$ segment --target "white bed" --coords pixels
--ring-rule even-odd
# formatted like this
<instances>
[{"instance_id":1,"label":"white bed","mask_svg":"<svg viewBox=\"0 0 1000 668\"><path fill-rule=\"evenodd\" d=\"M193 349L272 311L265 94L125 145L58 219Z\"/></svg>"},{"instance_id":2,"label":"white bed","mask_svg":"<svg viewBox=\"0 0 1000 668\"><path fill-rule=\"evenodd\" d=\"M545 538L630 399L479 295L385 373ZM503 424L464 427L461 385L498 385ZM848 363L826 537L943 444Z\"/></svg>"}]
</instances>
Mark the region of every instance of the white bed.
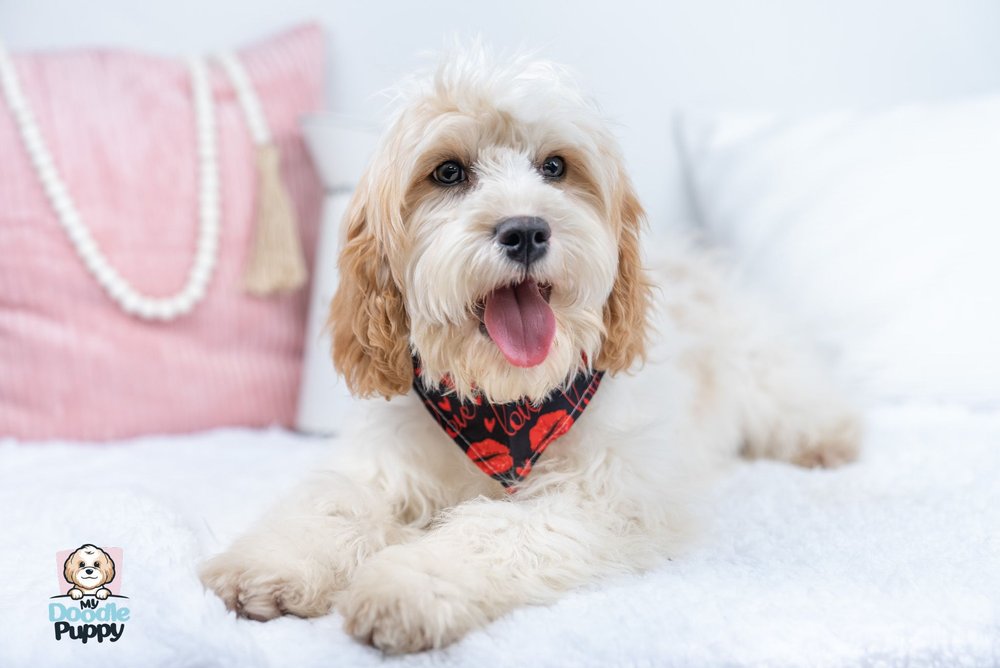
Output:
<instances>
[{"instance_id":1,"label":"white bed","mask_svg":"<svg viewBox=\"0 0 1000 668\"><path fill-rule=\"evenodd\" d=\"M0 553L10 559L0 596L0 666L80 666L79 641L53 642L45 607L56 586L55 551L95 536L124 549L122 584L133 615L120 642L87 645L89 659L102 666L293 666L366 665L459 666L495 664L500 657L537 666L726 665L996 665L1000 658L1000 413L911 406L876 410L869 417L868 444L861 462L838 471L809 471L771 462L737 463L721 483L708 529L689 553L646 575L616 580L569 596L553 606L521 609L442 651L389 659L345 636L338 615L307 621L289 617L266 623L239 620L201 587L193 570L198 558L219 550L278 494L338 443L281 431L224 430L179 437L154 437L98 446L59 442L42 445L0 444L0 501L4 528Z\"/></svg>"},{"instance_id":2,"label":"white bed","mask_svg":"<svg viewBox=\"0 0 1000 668\"><path fill-rule=\"evenodd\" d=\"M1000 166L999 99L978 103L979 129L961 163L990 179L984 192L960 197L977 215L948 220L950 193L938 193L937 208L906 199L906 216L893 209L911 194L927 194L941 179L925 173L872 203L840 192L831 203L862 207L848 212L814 203L812 185L842 184L859 171L840 155L841 135L819 132L827 153L799 141L800 155L783 150L780 138L809 124L744 139L742 120L713 135L699 127L676 128L688 154L675 161L669 108L871 106L918 98L940 99L997 90L996 2L969 0L960 12L936 2L840 3L763 4L752 9L714 3L665 3L644 22L645 4L628 2L620 11L571 12L557 3L543 10L520 0L498 18L485 9L414 6L386 23L387 5L298 0L280 8L263 3L159 3L137 10L123 0L92 2L0 3L0 20L15 47L42 47L111 42L168 51L217 49L297 18L316 16L331 30L331 108L367 118L379 104L367 95L415 64L414 51L438 44L440 24L462 31L491 23L486 37L506 46L559 34L545 52L577 65L621 126L619 132L656 228L696 214L709 233L726 241L749 275L784 303L828 346L846 352L848 379L866 387L868 431L861 462L835 471L811 471L769 462L735 462L705 504L706 530L689 552L645 575L615 580L571 594L553 606L521 609L442 651L390 659L347 638L336 614L317 620L282 618L265 624L238 619L197 582L196 563L221 548L338 442L282 431L227 430L104 444L0 442L0 630L0 666L126 666L465 666L513 663L541 666L1000 666L1000 357L994 350L1000 327L996 298ZM119 578L133 614L119 643L55 642L46 609L59 584L55 552L90 540L124 549ZM932 256L940 239L962 237L975 252L919 265L939 292L907 291L937 300L929 305L870 288L890 284L904 264L858 254L854 240L872 241L871 215L894 225L879 230L887 251L906 240ZM325 347L312 336L300 424L314 427L351 409L341 401L332 413ZM339 207L352 178L338 180L333 170L360 169L360 148L316 156ZM899 174L906 160L884 147L850 156L857 164ZM663 86L648 86L641 68L622 72L621 51L661 66ZM964 304L980 322L921 327ZM970 118L945 114L936 135L949 140ZM922 116L902 129L920 140L929 126ZM712 206L682 207L684 186ZM843 240L825 235L831 215L841 225ZM371 35L384 36L379 58L371 58ZM893 117L874 118L872 128L898 127ZM888 369L870 364L902 352ZM792 257L814 274L798 276ZM950 271L956 260L975 277ZM529 10L535 18L526 28L519 19Z\"/></svg>"}]
</instances>

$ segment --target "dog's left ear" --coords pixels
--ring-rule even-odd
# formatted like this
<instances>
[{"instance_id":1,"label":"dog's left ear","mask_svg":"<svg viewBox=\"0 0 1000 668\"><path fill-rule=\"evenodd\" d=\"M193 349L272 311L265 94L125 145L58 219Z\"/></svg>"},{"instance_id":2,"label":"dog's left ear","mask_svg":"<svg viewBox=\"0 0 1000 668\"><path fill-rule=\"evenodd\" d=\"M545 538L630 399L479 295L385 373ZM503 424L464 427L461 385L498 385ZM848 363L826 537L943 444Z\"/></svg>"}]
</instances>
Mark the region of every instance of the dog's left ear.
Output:
<instances>
[{"instance_id":1,"label":"dog's left ear","mask_svg":"<svg viewBox=\"0 0 1000 668\"><path fill-rule=\"evenodd\" d=\"M644 361L647 341L647 318L650 305L652 284L642 266L639 242L645 215L626 172L619 159L613 159L615 173L608 199L608 214L618 233L618 262L617 275L610 295L604 307L603 315L605 334L600 351L594 364L596 369L612 372L626 371L636 362Z\"/></svg>"},{"instance_id":2,"label":"dog's left ear","mask_svg":"<svg viewBox=\"0 0 1000 668\"><path fill-rule=\"evenodd\" d=\"M105 560L105 564L102 568L105 574L105 580L103 584L107 584L114 580L115 574L116 576L115 564L112 558L107 552L102 550L103 559Z\"/></svg>"}]
</instances>

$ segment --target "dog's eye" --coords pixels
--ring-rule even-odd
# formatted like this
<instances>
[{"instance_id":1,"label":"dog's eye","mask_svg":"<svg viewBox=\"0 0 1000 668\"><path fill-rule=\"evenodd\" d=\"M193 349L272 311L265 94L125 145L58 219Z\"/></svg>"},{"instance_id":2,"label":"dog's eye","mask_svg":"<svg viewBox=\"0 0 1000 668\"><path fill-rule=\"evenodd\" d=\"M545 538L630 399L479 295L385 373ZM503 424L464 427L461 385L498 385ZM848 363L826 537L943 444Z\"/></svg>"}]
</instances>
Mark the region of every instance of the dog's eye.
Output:
<instances>
[{"instance_id":1,"label":"dog's eye","mask_svg":"<svg viewBox=\"0 0 1000 668\"><path fill-rule=\"evenodd\" d=\"M98 568L100 566L100 562L99 561L95 561L94 566L96 568Z\"/></svg>"},{"instance_id":2,"label":"dog's eye","mask_svg":"<svg viewBox=\"0 0 1000 668\"><path fill-rule=\"evenodd\" d=\"M565 162L560 156L553 156L546 159L542 164L540 170L544 177L550 179L554 179L562 177L565 172Z\"/></svg>"},{"instance_id":3,"label":"dog's eye","mask_svg":"<svg viewBox=\"0 0 1000 668\"><path fill-rule=\"evenodd\" d=\"M446 161L437 167L432 174L434 181L441 185L448 186L452 186L460 183L466 181L466 173L462 165L455 161Z\"/></svg>"}]
</instances>

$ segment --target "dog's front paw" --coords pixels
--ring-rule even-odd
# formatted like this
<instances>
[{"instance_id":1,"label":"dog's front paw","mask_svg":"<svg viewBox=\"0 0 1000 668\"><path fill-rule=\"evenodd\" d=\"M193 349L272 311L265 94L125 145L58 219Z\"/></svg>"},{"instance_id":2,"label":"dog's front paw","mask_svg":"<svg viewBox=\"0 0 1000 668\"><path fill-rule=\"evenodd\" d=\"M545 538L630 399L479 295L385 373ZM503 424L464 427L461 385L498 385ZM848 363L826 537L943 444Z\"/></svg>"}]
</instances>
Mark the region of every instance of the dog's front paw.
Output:
<instances>
[{"instance_id":1,"label":"dog's front paw","mask_svg":"<svg viewBox=\"0 0 1000 668\"><path fill-rule=\"evenodd\" d=\"M387 653L415 652L447 645L490 620L485 610L474 602L477 597L462 584L460 576L449 578L448 566L432 553L424 551L418 545L404 545L387 548L359 568L352 583L339 600L337 608L344 618L345 631L360 641L371 644Z\"/></svg>"},{"instance_id":2,"label":"dog's front paw","mask_svg":"<svg viewBox=\"0 0 1000 668\"><path fill-rule=\"evenodd\" d=\"M325 614L331 609L335 589L330 586L330 576L321 565L309 562L291 560L286 555L264 560L234 549L216 556L203 564L199 571L200 578L205 587L218 595L229 609L244 617L260 621L266 621L285 614L291 614L302 617L313 617Z\"/></svg>"},{"instance_id":3,"label":"dog's front paw","mask_svg":"<svg viewBox=\"0 0 1000 668\"><path fill-rule=\"evenodd\" d=\"M110 594L110 590L105 588L101 588L95 594L98 599L104 600L108 598Z\"/></svg>"},{"instance_id":4,"label":"dog's front paw","mask_svg":"<svg viewBox=\"0 0 1000 668\"><path fill-rule=\"evenodd\" d=\"M74 600L80 600L83 596L83 592L79 589L75 588L72 588L68 591L68 595Z\"/></svg>"}]
</instances>

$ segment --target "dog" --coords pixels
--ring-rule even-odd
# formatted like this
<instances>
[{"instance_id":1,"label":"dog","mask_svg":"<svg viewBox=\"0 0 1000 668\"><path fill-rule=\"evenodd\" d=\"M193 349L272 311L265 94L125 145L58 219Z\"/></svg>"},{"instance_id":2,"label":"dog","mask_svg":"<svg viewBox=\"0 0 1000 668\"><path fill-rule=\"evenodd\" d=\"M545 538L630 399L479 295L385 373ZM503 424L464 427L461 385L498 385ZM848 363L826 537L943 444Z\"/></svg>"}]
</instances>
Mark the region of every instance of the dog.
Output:
<instances>
[{"instance_id":1,"label":"dog","mask_svg":"<svg viewBox=\"0 0 1000 668\"><path fill-rule=\"evenodd\" d=\"M115 564L110 555L102 549L90 544L85 544L69 555L64 564L63 574L66 581L73 586L66 592L73 600L80 600L86 595L92 595L101 600L107 599L111 592L105 585L113 581L115 576Z\"/></svg>"},{"instance_id":2,"label":"dog","mask_svg":"<svg viewBox=\"0 0 1000 668\"><path fill-rule=\"evenodd\" d=\"M713 256L689 240L668 239L645 260L639 244L645 218L613 135L596 107L562 66L526 57L503 61L475 48L402 85L400 105L354 194L344 222L339 285L330 311L333 362L355 394L374 399L338 445L330 466L316 474L199 571L202 582L241 616L263 621L285 614L312 617L338 611L349 634L390 654L442 647L519 606L551 602L565 591L615 575L649 569L678 554L705 519L705 490L736 456L773 458L805 466L836 466L857 457L860 420L816 357L755 298L746 294Z\"/></svg>"}]
</instances>

